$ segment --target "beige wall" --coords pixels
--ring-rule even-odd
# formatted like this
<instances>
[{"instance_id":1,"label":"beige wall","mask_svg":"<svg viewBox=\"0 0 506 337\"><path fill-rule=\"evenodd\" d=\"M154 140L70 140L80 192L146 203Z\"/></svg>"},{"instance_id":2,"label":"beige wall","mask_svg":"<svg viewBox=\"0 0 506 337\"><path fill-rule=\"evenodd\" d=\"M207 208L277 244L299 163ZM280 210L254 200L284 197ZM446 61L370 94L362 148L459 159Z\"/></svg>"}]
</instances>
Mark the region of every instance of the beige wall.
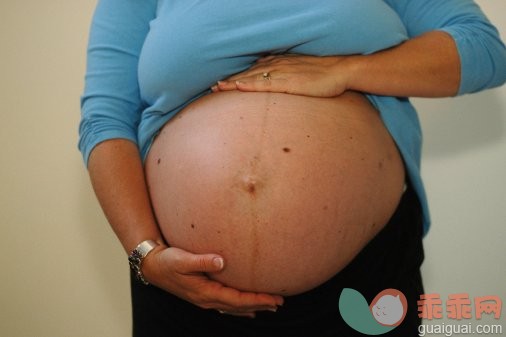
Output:
<instances>
[{"instance_id":1,"label":"beige wall","mask_svg":"<svg viewBox=\"0 0 506 337\"><path fill-rule=\"evenodd\" d=\"M0 336L39 336L43 337L84 336L128 336L130 330L129 294L125 259L94 198L76 145L79 114L79 101L85 64L85 49L89 22L95 0L6 1L0 1L0 111L1 115L0 130L1 155L0 176L0 309Z\"/></svg>"},{"instance_id":2,"label":"beige wall","mask_svg":"<svg viewBox=\"0 0 506 337\"><path fill-rule=\"evenodd\" d=\"M81 92L85 61L85 49L89 22L95 0L47 0L43 1L0 1L0 133L1 153L0 176L0 335L12 337L107 336L128 336L130 332L130 315L127 265L124 254L103 217L94 197L76 145L79 114L78 101ZM415 100L420 109L426 136L424 174L430 196L434 223L431 233L426 240L427 258L424 270L428 291L441 293L468 292L473 295L496 294L506 300L504 257L506 202L506 87L474 96L438 101ZM502 35L506 37L506 2L502 0L481 0L481 4L500 27Z\"/></svg>"}]
</instances>

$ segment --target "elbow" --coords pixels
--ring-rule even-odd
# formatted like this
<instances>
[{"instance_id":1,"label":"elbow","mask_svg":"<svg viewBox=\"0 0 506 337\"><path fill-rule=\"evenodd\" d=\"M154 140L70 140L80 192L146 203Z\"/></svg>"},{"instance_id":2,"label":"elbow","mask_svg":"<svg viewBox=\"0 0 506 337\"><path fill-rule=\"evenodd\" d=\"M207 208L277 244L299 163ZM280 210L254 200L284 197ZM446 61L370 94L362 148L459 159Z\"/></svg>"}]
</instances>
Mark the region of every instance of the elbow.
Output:
<instances>
[{"instance_id":1,"label":"elbow","mask_svg":"<svg viewBox=\"0 0 506 337\"><path fill-rule=\"evenodd\" d=\"M460 85L459 86L458 95L477 92L501 86L506 83L506 49L503 43L499 41L493 45L487 45L482 43L480 47L475 47L472 52L460 52L461 56Z\"/></svg>"},{"instance_id":2,"label":"elbow","mask_svg":"<svg viewBox=\"0 0 506 337\"><path fill-rule=\"evenodd\" d=\"M488 53L491 72L490 70L487 86L488 88L492 88L496 87L501 86L506 83L506 48L504 44L499 40L498 43L494 46L495 48Z\"/></svg>"},{"instance_id":3,"label":"elbow","mask_svg":"<svg viewBox=\"0 0 506 337\"><path fill-rule=\"evenodd\" d=\"M477 20L474 17L442 29L451 35L456 45L460 61L460 75L458 95L476 92L500 86L506 82L506 47L501 39L497 30L488 20L484 19Z\"/></svg>"},{"instance_id":4,"label":"elbow","mask_svg":"<svg viewBox=\"0 0 506 337\"><path fill-rule=\"evenodd\" d=\"M78 148L82 154L83 160L85 165L88 166L89 157L92 151L99 143L113 139L125 139L137 143L137 136L135 127L126 123L121 123L116 120L100 116L88 117L82 117L79 127L79 133Z\"/></svg>"}]
</instances>

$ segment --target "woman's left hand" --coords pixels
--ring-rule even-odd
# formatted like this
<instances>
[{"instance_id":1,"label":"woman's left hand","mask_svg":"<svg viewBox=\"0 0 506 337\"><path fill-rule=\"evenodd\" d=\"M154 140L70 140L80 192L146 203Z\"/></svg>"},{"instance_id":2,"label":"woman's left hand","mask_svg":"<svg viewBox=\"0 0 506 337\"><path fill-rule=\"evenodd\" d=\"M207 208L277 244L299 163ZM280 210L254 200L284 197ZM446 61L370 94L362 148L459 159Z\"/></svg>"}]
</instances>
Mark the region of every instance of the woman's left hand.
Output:
<instances>
[{"instance_id":1,"label":"woman's left hand","mask_svg":"<svg viewBox=\"0 0 506 337\"><path fill-rule=\"evenodd\" d=\"M219 82L211 88L213 92L234 90L247 91L258 91L277 92L300 95L320 97L334 97L339 95L348 89L347 85L348 81L345 63L347 56L326 56L322 57L316 56L294 55L278 55L260 58L251 68L241 73L236 74L225 80Z\"/></svg>"}]
</instances>

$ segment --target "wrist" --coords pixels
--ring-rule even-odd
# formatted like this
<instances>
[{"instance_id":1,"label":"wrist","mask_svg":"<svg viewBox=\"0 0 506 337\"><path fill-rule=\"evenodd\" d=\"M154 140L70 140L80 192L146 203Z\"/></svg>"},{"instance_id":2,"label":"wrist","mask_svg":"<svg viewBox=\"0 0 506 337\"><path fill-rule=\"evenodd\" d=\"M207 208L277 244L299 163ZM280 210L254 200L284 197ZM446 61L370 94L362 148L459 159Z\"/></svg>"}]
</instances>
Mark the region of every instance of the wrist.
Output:
<instances>
[{"instance_id":1,"label":"wrist","mask_svg":"<svg viewBox=\"0 0 506 337\"><path fill-rule=\"evenodd\" d=\"M354 55L350 56L344 57L339 66L339 70L340 76L344 77L344 91L364 91L360 80L366 66L367 56L359 55Z\"/></svg>"},{"instance_id":2,"label":"wrist","mask_svg":"<svg viewBox=\"0 0 506 337\"><path fill-rule=\"evenodd\" d=\"M165 245L162 243L152 240L145 240L138 244L132 251L128 257L128 260L132 271L138 280L145 285L149 284L145 277L144 272L146 261L151 256L155 254L157 250L163 249Z\"/></svg>"},{"instance_id":3,"label":"wrist","mask_svg":"<svg viewBox=\"0 0 506 337\"><path fill-rule=\"evenodd\" d=\"M165 250L169 248L166 244L160 244L152 250L150 254L146 256L141 267L141 270L145 280L151 284L156 284L155 280L158 279L158 275L160 274L160 264L159 262L160 258L160 254Z\"/></svg>"}]
</instances>

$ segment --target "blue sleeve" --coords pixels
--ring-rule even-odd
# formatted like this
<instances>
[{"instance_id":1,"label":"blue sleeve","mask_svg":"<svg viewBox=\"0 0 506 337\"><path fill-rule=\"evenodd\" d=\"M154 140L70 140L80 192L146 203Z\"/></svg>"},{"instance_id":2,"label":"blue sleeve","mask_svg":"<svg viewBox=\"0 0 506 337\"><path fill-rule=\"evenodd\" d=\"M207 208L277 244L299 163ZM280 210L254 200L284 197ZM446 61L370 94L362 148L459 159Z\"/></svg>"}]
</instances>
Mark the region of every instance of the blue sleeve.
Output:
<instances>
[{"instance_id":1,"label":"blue sleeve","mask_svg":"<svg viewBox=\"0 0 506 337\"><path fill-rule=\"evenodd\" d=\"M504 44L501 40L497 29L491 24L477 4L471 0L385 0L398 14L405 25L411 38L432 30L439 30L444 31L451 35L455 41L461 61L461 81L458 94L460 95L498 86L503 84L506 80L506 49Z\"/></svg>"},{"instance_id":2,"label":"blue sleeve","mask_svg":"<svg viewBox=\"0 0 506 337\"><path fill-rule=\"evenodd\" d=\"M142 102L140 98L137 74L137 68L139 55L149 28L149 24L156 12L156 0L99 0L93 18L90 31L87 55L87 66L84 92L81 98L81 121L79 127L79 148L87 165L90 152L97 144L107 139L122 138L137 142L137 126L139 122L142 108Z\"/></svg>"}]
</instances>

